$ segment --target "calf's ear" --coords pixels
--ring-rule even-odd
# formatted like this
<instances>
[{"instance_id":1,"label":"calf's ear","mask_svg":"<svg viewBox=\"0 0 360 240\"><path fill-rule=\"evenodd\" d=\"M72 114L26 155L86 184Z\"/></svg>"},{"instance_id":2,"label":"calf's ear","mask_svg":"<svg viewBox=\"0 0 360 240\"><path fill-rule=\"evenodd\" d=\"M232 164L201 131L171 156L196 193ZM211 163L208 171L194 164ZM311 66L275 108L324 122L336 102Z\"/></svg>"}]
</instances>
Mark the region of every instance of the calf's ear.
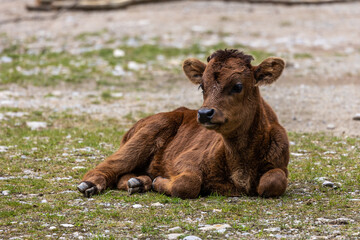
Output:
<instances>
[{"instance_id":1,"label":"calf's ear","mask_svg":"<svg viewBox=\"0 0 360 240\"><path fill-rule=\"evenodd\" d=\"M278 78L281 74L285 66L285 63L283 59L274 57L270 57L270 58L265 59L262 63L255 67L254 68L254 75L256 82L256 86L268 84L270 84L277 80Z\"/></svg>"},{"instance_id":2,"label":"calf's ear","mask_svg":"<svg viewBox=\"0 0 360 240\"><path fill-rule=\"evenodd\" d=\"M188 79L195 84L200 84L202 81L202 76L204 71L206 67L206 64L197 59L193 58L188 58L190 59L185 60L183 64L183 70Z\"/></svg>"}]
</instances>

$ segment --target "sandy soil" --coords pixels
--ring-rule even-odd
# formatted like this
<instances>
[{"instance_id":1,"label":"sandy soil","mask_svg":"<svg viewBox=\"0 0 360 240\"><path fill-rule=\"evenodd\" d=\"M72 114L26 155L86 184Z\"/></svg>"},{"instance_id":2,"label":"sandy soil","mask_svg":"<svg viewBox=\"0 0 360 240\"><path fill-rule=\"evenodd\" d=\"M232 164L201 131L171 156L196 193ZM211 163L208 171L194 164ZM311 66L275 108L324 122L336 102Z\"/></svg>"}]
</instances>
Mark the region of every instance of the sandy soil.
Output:
<instances>
[{"instance_id":1,"label":"sandy soil","mask_svg":"<svg viewBox=\"0 0 360 240\"><path fill-rule=\"evenodd\" d=\"M237 43L275 53L285 59L288 66L275 85L263 87L262 92L264 97L275 110L284 126L290 131L321 131L354 136L360 136L360 121L351 120L360 110L360 3L353 3L312 6L299 6L293 7L227 2L197 2L187 1L156 4L137 5L124 10L105 12L65 12L55 19L49 19L55 13L26 12L23 7L24 1L16 0L3 0L0 9L0 22L19 17L23 18L37 16L45 17L46 20L9 22L0 25L0 30L15 40L24 41L34 36L42 36L45 40L34 43L31 47L35 48L46 45L53 47L65 46L69 48L77 48L71 40L77 35L84 32L94 32L106 29L120 39L126 36L140 36L144 39L158 38L161 44L181 47L191 44L196 40L204 45L211 45L222 40L229 44ZM181 105L195 108L201 105L201 95L185 78L181 88L155 93L126 93L121 101L109 104L92 105L86 95L97 90L87 89L60 89L10 86L0 93L0 105L37 108L44 107L60 110L69 108L81 112L88 112L97 117L112 115L122 116L131 111L155 112L169 110ZM57 96L47 101L43 101L45 95L55 90L59 91ZM309 53L310 57L300 57Z\"/></svg>"}]
</instances>

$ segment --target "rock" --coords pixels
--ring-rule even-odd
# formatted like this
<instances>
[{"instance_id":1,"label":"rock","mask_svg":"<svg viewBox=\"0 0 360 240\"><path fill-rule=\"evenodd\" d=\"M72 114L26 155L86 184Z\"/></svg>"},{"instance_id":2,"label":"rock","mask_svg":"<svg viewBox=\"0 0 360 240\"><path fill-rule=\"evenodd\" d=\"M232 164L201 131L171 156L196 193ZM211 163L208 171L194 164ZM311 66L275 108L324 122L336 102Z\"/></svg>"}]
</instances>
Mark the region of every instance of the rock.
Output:
<instances>
[{"instance_id":1,"label":"rock","mask_svg":"<svg viewBox=\"0 0 360 240\"><path fill-rule=\"evenodd\" d=\"M45 128L47 127L47 123L45 122L41 122L34 121L30 122L26 122L26 126L30 128L32 130L36 130L40 129Z\"/></svg>"},{"instance_id":2,"label":"rock","mask_svg":"<svg viewBox=\"0 0 360 240\"><path fill-rule=\"evenodd\" d=\"M45 203L49 202L45 199L41 200L41 203Z\"/></svg>"},{"instance_id":3,"label":"rock","mask_svg":"<svg viewBox=\"0 0 360 240\"><path fill-rule=\"evenodd\" d=\"M323 182L328 178L324 177L316 177L314 180L317 182Z\"/></svg>"},{"instance_id":4,"label":"rock","mask_svg":"<svg viewBox=\"0 0 360 240\"><path fill-rule=\"evenodd\" d=\"M143 206L139 204L135 204L131 207L136 208L142 208Z\"/></svg>"},{"instance_id":5,"label":"rock","mask_svg":"<svg viewBox=\"0 0 360 240\"><path fill-rule=\"evenodd\" d=\"M111 93L111 97L115 98L119 98L123 97L124 94L122 92L119 92L115 93Z\"/></svg>"},{"instance_id":6,"label":"rock","mask_svg":"<svg viewBox=\"0 0 360 240\"><path fill-rule=\"evenodd\" d=\"M173 234L168 234L168 239L179 239L177 238L183 234L175 233L171 233Z\"/></svg>"},{"instance_id":7,"label":"rock","mask_svg":"<svg viewBox=\"0 0 360 240\"><path fill-rule=\"evenodd\" d=\"M6 56L2 56L0 60L2 63L11 63L13 59L10 57Z\"/></svg>"},{"instance_id":8,"label":"rock","mask_svg":"<svg viewBox=\"0 0 360 240\"><path fill-rule=\"evenodd\" d=\"M0 153L3 152L7 152L8 148L9 147L4 146L0 146Z\"/></svg>"},{"instance_id":9,"label":"rock","mask_svg":"<svg viewBox=\"0 0 360 240\"><path fill-rule=\"evenodd\" d=\"M177 232L182 230L181 227L177 226L178 227L175 227L168 229L168 232Z\"/></svg>"},{"instance_id":10,"label":"rock","mask_svg":"<svg viewBox=\"0 0 360 240\"><path fill-rule=\"evenodd\" d=\"M270 228L264 229L264 231L269 232L277 232L281 231L280 227L273 227L275 228Z\"/></svg>"},{"instance_id":11,"label":"rock","mask_svg":"<svg viewBox=\"0 0 360 240\"><path fill-rule=\"evenodd\" d=\"M117 58L122 57L126 56L125 55L125 52L123 50L119 49L115 49L113 52L113 56Z\"/></svg>"},{"instance_id":12,"label":"rock","mask_svg":"<svg viewBox=\"0 0 360 240\"><path fill-rule=\"evenodd\" d=\"M133 61L129 61L128 64L128 69L135 71L137 71L141 69L145 68L145 65L137 63L138 62Z\"/></svg>"},{"instance_id":13,"label":"rock","mask_svg":"<svg viewBox=\"0 0 360 240\"><path fill-rule=\"evenodd\" d=\"M323 187L328 187L332 188L336 185L334 183L326 180L326 182L325 180L322 184Z\"/></svg>"},{"instance_id":14,"label":"rock","mask_svg":"<svg viewBox=\"0 0 360 240\"><path fill-rule=\"evenodd\" d=\"M112 72L112 75L115 76L122 76L126 75L126 73L123 68L122 66L118 65L117 64Z\"/></svg>"},{"instance_id":15,"label":"rock","mask_svg":"<svg viewBox=\"0 0 360 240\"><path fill-rule=\"evenodd\" d=\"M190 235L191 236L186 236L186 237L182 239L184 240L202 240L202 239L196 236Z\"/></svg>"},{"instance_id":16,"label":"rock","mask_svg":"<svg viewBox=\"0 0 360 240\"><path fill-rule=\"evenodd\" d=\"M357 113L353 118L353 120L357 120L360 121L360 113Z\"/></svg>"},{"instance_id":17,"label":"rock","mask_svg":"<svg viewBox=\"0 0 360 240\"><path fill-rule=\"evenodd\" d=\"M339 225L346 225L355 221L349 218L336 218L338 219L330 220L329 222L330 224Z\"/></svg>"},{"instance_id":18,"label":"rock","mask_svg":"<svg viewBox=\"0 0 360 240\"><path fill-rule=\"evenodd\" d=\"M207 225L204 227L198 229L204 231L214 230L220 233L222 233L226 231L226 228L230 228L231 226L228 224L218 224L214 225Z\"/></svg>"},{"instance_id":19,"label":"rock","mask_svg":"<svg viewBox=\"0 0 360 240\"><path fill-rule=\"evenodd\" d=\"M74 227L74 225L70 224L59 224L63 227L68 228Z\"/></svg>"},{"instance_id":20,"label":"rock","mask_svg":"<svg viewBox=\"0 0 360 240\"><path fill-rule=\"evenodd\" d=\"M73 170L80 169L85 169L85 167L83 166L76 166L72 168Z\"/></svg>"},{"instance_id":21,"label":"rock","mask_svg":"<svg viewBox=\"0 0 360 240\"><path fill-rule=\"evenodd\" d=\"M327 127L327 129L332 130L333 130L337 127L333 124L328 124Z\"/></svg>"},{"instance_id":22,"label":"rock","mask_svg":"<svg viewBox=\"0 0 360 240\"><path fill-rule=\"evenodd\" d=\"M2 190L2 195L6 196L10 194L10 191L8 190L4 190L3 192Z\"/></svg>"},{"instance_id":23,"label":"rock","mask_svg":"<svg viewBox=\"0 0 360 240\"><path fill-rule=\"evenodd\" d=\"M49 230L55 230L57 228L55 226L51 226L50 228L49 226Z\"/></svg>"},{"instance_id":24,"label":"rock","mask_svg":"<svg viewBox=\"0 0 360 240\"><path fill-rule=\"evenodd\" d=\"M158 207L162 207L165 205L158 202L155 203L151 204L151 206Z\"/></svg>"}]
</instances>

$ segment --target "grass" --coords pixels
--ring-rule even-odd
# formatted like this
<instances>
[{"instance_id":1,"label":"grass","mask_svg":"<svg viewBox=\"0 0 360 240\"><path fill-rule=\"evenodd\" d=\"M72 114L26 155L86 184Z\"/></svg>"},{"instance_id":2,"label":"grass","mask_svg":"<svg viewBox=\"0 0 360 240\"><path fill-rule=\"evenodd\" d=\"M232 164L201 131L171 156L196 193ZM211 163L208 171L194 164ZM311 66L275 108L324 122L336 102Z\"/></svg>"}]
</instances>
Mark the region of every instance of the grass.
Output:
<instances>
[{"instance_id":1,"label":"grass","mask_svg":"<svg viewBox=\"0 0 360 240\"><path fill-rule=\"evenodd\" d=\"M169 228L180 226L181 230L176 232L184 236L195 235L204 239L225 238L233 239L246 238L270 238L275 234L292 235L299 239L304 239L320 235L332 235L335 230L346 238L354 238L359 231L359 203L351 199L359 199L360 175L359 155L360 138L334 137L319 133L315 134L288 133L290 140L295 144L291 146L292 157L289 168L290 172L289 187L285 195L275 199L266 199L246 196L233 198L213 195L192 200L182 200L151 192L129 196L125 191L108 190L103 194L90 199L83 198L76 190L76 186L85 172L92 168L117 148L126 127L116 120L110 119L100 121L94 120L87 116L77 116L68 112L54 113L48 110L34 111L12 108L0 108L0 113L21 111L29 114L17 119L0 120L0 146L6 146L8 151L0 153L0 189L9 193L0 197L0 238L19 237L29 239L37 239L49 236L56 238L74 238L78 236L94 239L145 238L167 238ZM355 221L348 224L337 225L318 223L317 218L336 219L344 216ZM232 226L223 233L199 230L206 224L228 224ZM26 127L25 121L47 121L49 128L41 130L33 131ZM324 177L331 181L340 183L341 187L337 189L325 188L316 178ZM133 208L133 204L141 204L142 208ZM160 202L163 206L151 206ZM69 228L61 224L71 224Z\"/></svg>"},{"instance_id":2,"label":"grass","mask_svg":"<svg viewBox=\"0 0 360 240\"><path fill-rule=\"evenodd\" d=\"M39 53L34 53L25 46L19 44L13 43L4 46L4 50L0 53L0 57L7 57L12 60L1 63L0 74L0 85L13 83L25 86L29 85L42 86L56 86L63 82L71 84L85 84L94 83L99 86L117 86L127 89L143 89L158 84L154 79L164 74L172 74L167 78L171 81L167 84L171 87L181 71L181 65L182 61L189 57L199 57L202 61L206 61L206 57L216 50L228 48L237 48L242 49L255 57L254 64L258 64L262 60L272 54L259 50L255 50L241 45L229 46L221 42L215 45L204 47L199 44L194 44L185 48L169 47L165 47L154 44L144 44L136 47L130 46L125 43L118 45L117 48L122 49L126 54L122 57L115 57L113 54L115 48L108 48L105 46L100 49L96 49L86 46L80 48L78 53L73 53L66 51L56 51L50 48L44 48ZM82 41L88 37L98 37L99 33L85 33L76 37L75 40ZM136 62L144 67L138 69L129 68L129 62ZM116 71L121 67L123 71Z\"/></svg>"}]
</instances>

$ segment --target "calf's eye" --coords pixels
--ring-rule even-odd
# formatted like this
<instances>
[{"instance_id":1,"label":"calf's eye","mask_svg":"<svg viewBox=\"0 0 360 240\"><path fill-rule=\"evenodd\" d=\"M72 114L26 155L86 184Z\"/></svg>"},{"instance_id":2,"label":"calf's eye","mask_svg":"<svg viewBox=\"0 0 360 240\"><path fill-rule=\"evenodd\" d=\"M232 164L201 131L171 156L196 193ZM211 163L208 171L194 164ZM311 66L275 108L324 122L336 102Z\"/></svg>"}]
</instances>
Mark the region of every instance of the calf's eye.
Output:
<instances>
[{"instance_id":1,"label":"calf's eye","mask_svg":"<svg viewBox=\"0 0 360 240\"><path fill-rule=\"evenodd\" d=\"M240 93L241 92L243 87L241 83L237 83L236 86L235 84L231 91L231 94L236 93Z\"/></svg>"}]
</instances>

